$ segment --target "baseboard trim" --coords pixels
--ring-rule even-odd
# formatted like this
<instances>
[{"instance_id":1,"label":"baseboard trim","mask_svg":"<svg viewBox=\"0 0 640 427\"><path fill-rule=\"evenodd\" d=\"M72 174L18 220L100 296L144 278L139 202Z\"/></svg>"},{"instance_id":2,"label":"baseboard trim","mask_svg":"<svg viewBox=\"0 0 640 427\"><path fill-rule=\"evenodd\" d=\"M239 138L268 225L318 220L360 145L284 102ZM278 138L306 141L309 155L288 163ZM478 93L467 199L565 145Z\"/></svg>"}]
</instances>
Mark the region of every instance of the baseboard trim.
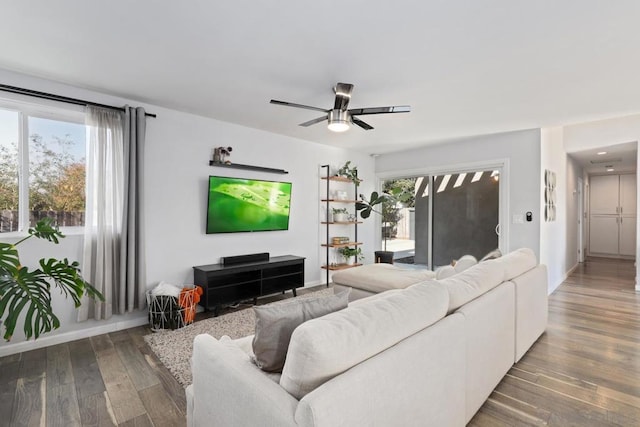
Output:
<instances>
[{"instance_id":1,"label":"baseboard trim","mask_svg":"<svg viewBox=\"0 0 640 427\"><path fill-rule=\"evenodd\" d=\"M79 330L62 333L56 335L41 337L36 340L27 341L14 344L10 344L0 347L0 357L6 356L32 350L86 338L107 333L114 332L139 326L147 324L148 320L146 315L138 318L121 321Z\"/></svg>"},{"instance_id":2,"label":"baseboard trim","mask_svg":"<svg viewBox=\"0 0 640 427\"><path fill-rule=\"evenodd\" d=\"M580 263L578 261L576 264L567 271L562 281L562 282L566 281L571 274L578 268Z\"/></svg>"},{"instance_id":3,"label":"baseboard trim","mask_svg":"<svg viewBox=\"0 0 640 427\"><path fill-rule=\"evenodd\" d=\"M145 315L141 317L107 324L79 330L66 332L54 335L41 337L36 340L27 341L14 344L7 344L0 347L0 357L2 357L37 349L82 339L102 334L114 332L147 324L148 320L145 311ZM305 282L304 289L325 283L320 280Z\"/></svg>"}]
</instances>

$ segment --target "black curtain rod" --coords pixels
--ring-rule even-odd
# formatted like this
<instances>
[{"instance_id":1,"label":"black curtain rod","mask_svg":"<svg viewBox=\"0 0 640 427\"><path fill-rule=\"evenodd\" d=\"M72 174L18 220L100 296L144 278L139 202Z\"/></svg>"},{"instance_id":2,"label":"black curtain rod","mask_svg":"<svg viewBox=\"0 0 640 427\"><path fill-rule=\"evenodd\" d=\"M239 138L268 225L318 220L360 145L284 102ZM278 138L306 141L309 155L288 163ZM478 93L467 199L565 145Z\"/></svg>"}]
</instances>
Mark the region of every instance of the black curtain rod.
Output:
<instances>
[{"instance_id":1,"label":"black curtain rod","mask_svg":"<svg viewBox=\"0 0 640 427\"><path fill-rule=\"evenodd\" d=\"M74 98L67 97L33 90L0 84L0 90L13 93L35 97L50 100L68 103L78 105L88 105L117 110L124 111L124 107L117 107ZM156 114L149 113L145 113L145 116L156 118Z\"/></svg>"}]
</instances>

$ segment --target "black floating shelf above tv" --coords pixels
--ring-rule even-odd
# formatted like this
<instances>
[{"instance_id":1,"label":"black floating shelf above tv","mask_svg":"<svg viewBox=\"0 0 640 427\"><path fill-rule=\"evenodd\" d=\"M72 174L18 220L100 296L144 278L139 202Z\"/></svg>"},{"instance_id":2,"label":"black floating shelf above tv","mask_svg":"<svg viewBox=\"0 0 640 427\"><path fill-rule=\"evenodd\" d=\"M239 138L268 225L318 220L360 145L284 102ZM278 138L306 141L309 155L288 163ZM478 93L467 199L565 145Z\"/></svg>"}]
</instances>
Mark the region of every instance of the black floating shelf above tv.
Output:
<instances>
[{"instance_id":1,"label":"black floating shelf above tv","mask_svg":"<svg viewBox=\"0 0 640 427\"><path fill-rule=\"evenodd\" d=\"M257 171L273 173L282 174L288 174L288 171L282 169L278 169L258 166L239 164L233 163L229 164L223 163L217 163L213 161L209 161L210 166L220 167L225 168L231 168Z\"/></svg>"}]
</instances>

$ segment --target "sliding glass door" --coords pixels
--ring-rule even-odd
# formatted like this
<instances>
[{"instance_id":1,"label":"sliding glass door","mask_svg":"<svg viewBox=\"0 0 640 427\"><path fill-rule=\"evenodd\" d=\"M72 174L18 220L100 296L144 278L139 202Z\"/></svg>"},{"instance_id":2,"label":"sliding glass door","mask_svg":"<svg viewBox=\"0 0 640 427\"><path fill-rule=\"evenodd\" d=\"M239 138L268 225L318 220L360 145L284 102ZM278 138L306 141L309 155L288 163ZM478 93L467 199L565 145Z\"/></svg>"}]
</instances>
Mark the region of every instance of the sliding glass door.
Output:
<instances>
[{"instance_id":1,"label":"sliding glass door","mask_svg":"<svg viewBox=\"0 0 640 427\"><path fill-rule=\"evenodd\" d=\"M470 254L479 259L489 252L499 246L499 199L500 175L498 170L481 170L477 171L415 177L396 178L383 181L383 191L395 195L398 201L382 220L382 233L383 249L394 252L394 262L421 265L432 269L448 264L466 254Z\"/></svg>"},{"instance_id":2,"label":"sliding glass door","mask_svg":"<svg viewBox=\"0 0 640 427\"><path fill-rule=\"evenodd\" d=\"M499 196L499 176L498 171L476 171L478 172L440 175L434 177L433 214L432 262L434 267L448 264L466 254L470 254L479 259L492 250L498 248Z\"/></svg>"}]
</instances>

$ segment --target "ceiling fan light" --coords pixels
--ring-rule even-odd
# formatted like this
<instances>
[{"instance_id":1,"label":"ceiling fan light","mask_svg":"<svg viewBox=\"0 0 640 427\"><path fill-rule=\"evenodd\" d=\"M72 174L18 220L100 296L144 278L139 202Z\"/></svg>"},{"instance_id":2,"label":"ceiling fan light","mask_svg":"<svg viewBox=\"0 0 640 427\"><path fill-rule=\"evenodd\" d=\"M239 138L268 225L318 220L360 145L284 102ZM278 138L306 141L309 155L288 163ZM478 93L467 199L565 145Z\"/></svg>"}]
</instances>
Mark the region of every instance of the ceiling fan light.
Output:
<instances>
[{"instance_id":1,"label":"ceiling fan light","mask_svg":"<svg viewBox=\"0 0 640 427\"><path fill-rule=\"evenodd\" d=\"M349 130L349 117L348 112L338 109L334 109L329 112L328 121L328 129L334 132L343 132Z\"/></svg>"},{"instance_id":2,"label":"ceiling fan light","mask_svg":"<svg viewBox=\"0 0 640 427\"><path fill-rule=\"evenodd\" d=\"M340 120L333 120L335 121L330 121L328 124L328 129L334 132L344 132L348 130L349 126L348 122Z\"/></svg>"}]
</instances>

